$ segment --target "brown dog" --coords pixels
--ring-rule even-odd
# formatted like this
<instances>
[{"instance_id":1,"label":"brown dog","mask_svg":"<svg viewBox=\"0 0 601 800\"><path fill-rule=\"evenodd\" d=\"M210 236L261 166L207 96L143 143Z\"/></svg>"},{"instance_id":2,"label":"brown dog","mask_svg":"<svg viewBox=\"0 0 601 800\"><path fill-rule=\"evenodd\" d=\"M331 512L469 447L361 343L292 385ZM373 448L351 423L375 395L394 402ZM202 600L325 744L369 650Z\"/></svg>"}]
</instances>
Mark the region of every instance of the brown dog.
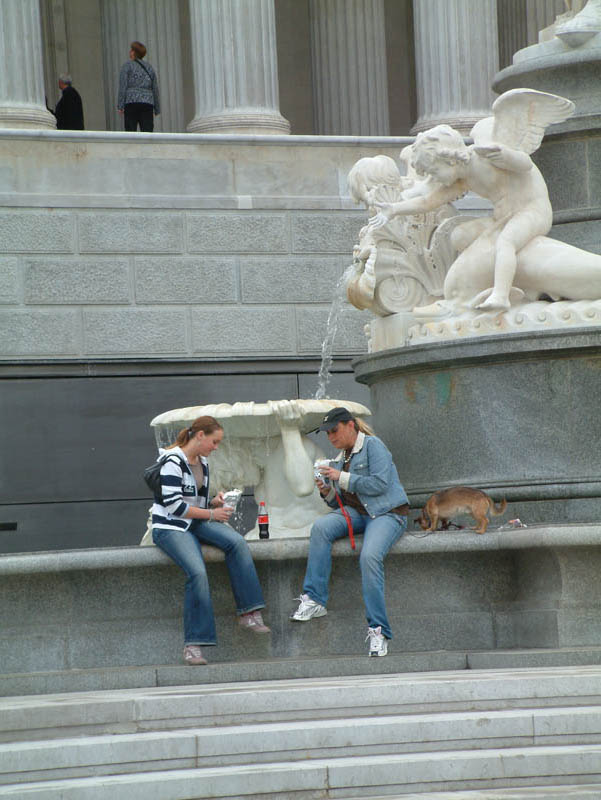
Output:
<instances>
[{"instance_id":1,"label":"brown dog","mask_svg":"<svg viewBox=\"0 0 601 800\"><path fill-rule=\"evenodd\" d=\"M471 514L477 523L476 532L482 535L486 530L489 521L487 515L488 510L494 516L501 515L508 505L505 499L496 504L484 491L467 487L455 487L435 492L429 499L422 510L420 517L416 520L423 530L435 531L440 520L443 529L448 529L450 516L465 513Z\"/></svg>"}]
</instances>

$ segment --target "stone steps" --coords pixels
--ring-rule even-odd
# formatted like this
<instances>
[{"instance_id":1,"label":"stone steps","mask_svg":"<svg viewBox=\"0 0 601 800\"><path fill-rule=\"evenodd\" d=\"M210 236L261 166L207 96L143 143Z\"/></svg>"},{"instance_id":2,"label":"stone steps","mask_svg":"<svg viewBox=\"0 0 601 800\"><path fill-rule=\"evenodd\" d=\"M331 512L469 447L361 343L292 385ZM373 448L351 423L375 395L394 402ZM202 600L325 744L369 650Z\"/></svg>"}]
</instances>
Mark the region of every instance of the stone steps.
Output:
<instances>
[{"instance_id":1,"label":"stone steps","mask_svg":"<svg viewBox=\"0 0 601 800\"><path fill-rule=\"evenodd\" d=\"M336 797L361 798L379 796L384 791L401 795L465 790L470 788L487 789L532 786L599 782L601 792L601 745L574 745L568 746L522 748L370 756L250 765L225 766L94 777L21 784L0 787L0 798L17 798L23 800L104 800L110 796L111 800L186 800L193 798L247 798L253 800L292 796L296 798Z\"/></svg>"},{"instance_id":2,"label":"stone steps","mask_svg":"<svg viewBox=\"0 0 601 800\"><path fill-rule=\"evenodd\" d=\"M601 796L599 784L563 784L559 786L533 786L517 788L491 789L478 790L433 792L402 794L389 794L370 798L370 800L567 800L598 800ZM339 800L350 800L349 796L337 798Z\"/></svg>"},{"instance_id":3,"label":"stone steps","mask_svg":"<svg viewBox=\"0 0 601 800\"><path fill-rule=\"evenodd\" d=\"M213 766L216 762L223 766L359 756L456 750L489 749L580 744L601 744L601 706L552 709L519 709L507 711L460 712L441 714L417 714L371 718L360 717L324 720L246 725L128 734L79 737L43 741L0 744L0 784L152 771L174 770Z\"/></svg>"},{"instance_id":4,"label":"stone steps","mask_svg":"<svg viewBox=\"0 0 601 800\"><path fill-rule=\"evenodd\" d=\"M277 680L0 698L0 798L51 800L187 800L194 798L294 798L298 800L392 796L459 800L458 792L468 792L466 798L496 797L488 791L515 791L498 798L543 798L561 785L567 794L549 794L549 799L567 798L568 787L583 785L568 796L590 800L595 786L601 799L601 667L593 666L520 669L473 670Z\"/></svg>"},{"instance_id":5,"label":"stone steps","mask_svg":"<svg viewBox=\"0 0 601 800\"><path fill-rule=\"evenodd\" d=\"M346 675L386 674L471 669L490 669L596 665L601 665L601 647L575 647L571 648L555 648L467 651L430 651L391 653L384 659L368 659L364 654L353 656L333 656L326 658L285 658L214 663L198 668L181 665L128 666L0 674L0 697L7 696L184 685L199 683L208 684L243 681L330 677Z\"/></svg>"},{"instance_id":6,"label":"stone steps","mask_svg":"<svg viewBox=\"0 0 601 800\"><path fill-rule=\"evenodd\" d=\"M463 670L459 671L248 682L14 697L0 698L0 742L54 738L111 733L130 733L211 726L222 726L295 720L454 712L518 708L595 706L601 697L601 666L538 668L523 670Z\"/></svg>"}]
</instances>

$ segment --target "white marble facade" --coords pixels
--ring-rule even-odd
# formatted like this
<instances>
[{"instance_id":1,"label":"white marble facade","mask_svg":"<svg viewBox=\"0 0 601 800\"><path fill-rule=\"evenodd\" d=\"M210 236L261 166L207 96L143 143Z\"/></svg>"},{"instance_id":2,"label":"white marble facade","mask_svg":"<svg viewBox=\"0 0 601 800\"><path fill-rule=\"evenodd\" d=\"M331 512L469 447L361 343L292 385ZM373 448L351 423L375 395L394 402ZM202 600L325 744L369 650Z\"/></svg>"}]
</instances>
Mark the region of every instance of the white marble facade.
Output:
<instances>
[{"instance_id":1,"label":"white marble facade","mask_svg":"<svg viewBox=\"0 0 601 800\"><path fill-rule=\"evenodd\" d=\"M55 122L45 106L54 107L58 98L57 77L67 71L83 98L87 130L120 130L123 124L115 108L120 65L127 59L130 40L138 39L147 45L147 60L156 68L160 82L162 111L155 123L156 132L359 135L407 135L444 121L465 132L490 108L492 77L517 48L536 43L540 30L551 24L564 5L558 0L537 0L529 5L515 0L478 0L478 15L472 14L473 0L76 0L0 0L0 59L0 127L53 127Z\"/></svg>"}]
</instances>

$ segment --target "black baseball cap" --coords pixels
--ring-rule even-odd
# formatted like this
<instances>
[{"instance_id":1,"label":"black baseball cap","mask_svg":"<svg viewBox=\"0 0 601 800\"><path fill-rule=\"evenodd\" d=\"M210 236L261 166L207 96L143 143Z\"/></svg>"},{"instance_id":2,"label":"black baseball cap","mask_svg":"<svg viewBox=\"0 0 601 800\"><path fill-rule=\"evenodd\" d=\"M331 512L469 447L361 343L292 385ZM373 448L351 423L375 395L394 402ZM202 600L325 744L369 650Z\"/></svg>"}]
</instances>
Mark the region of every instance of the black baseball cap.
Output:
<instances>
[{"instance_id":1,"label":"black baseball cap","mask_svg":"<svg viewBox=\"0 0 601 800\"><path fill-rule=\"evenodd\" d=\"M324 417L317 431L328 431L334 428L339 422L346 422L356 419L345 407L335 407L328 412Z\"/></svg>"}]
</instances>

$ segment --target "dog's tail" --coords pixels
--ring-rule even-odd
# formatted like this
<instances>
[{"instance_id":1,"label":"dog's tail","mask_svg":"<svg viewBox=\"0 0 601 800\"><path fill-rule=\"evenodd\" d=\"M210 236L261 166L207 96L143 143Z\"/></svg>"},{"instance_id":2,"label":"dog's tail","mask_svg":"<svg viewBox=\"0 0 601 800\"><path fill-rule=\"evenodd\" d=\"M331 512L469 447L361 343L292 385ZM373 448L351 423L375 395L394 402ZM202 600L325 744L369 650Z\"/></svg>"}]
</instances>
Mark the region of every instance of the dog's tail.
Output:
<instances>
[{"instance_id":1,"label":"dog's tail","mask_svg":"<svg viewBox=\"0 0 601 800\"><path fill-rule=\"evenodd\" d=\"M490 510L492 516L496 516L500 515L504 513L507 507L507 502L504 497L500 502L496 503L490 497L488 497Z\"/></svg>"}]
</instances>

